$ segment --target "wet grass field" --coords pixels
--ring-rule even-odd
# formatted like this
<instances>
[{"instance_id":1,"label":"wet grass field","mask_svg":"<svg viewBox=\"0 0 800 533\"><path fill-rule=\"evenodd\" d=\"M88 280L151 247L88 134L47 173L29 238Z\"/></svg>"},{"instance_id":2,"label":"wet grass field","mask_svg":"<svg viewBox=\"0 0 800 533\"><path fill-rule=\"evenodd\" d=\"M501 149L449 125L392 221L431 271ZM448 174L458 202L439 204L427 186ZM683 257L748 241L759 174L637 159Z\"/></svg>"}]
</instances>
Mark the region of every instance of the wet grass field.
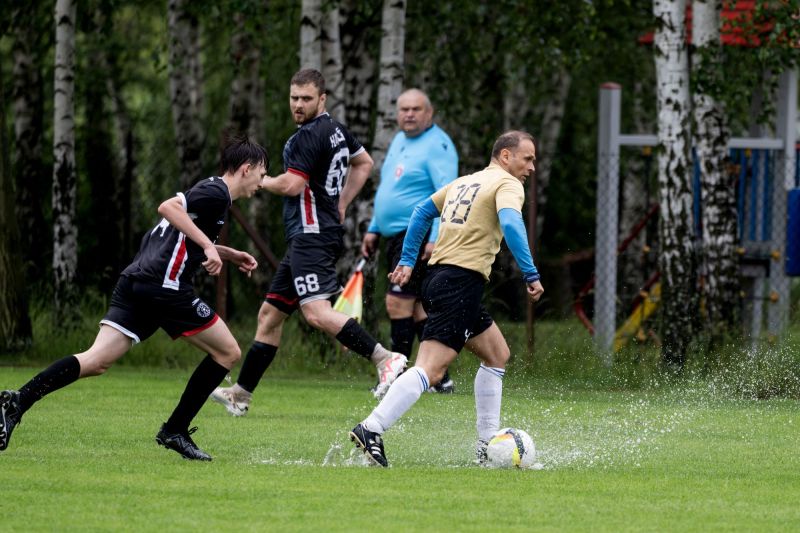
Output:
<instances>
[{"instance_id":1,"label":"wet grass field","mask_svg":"<svg viewBox=\"0 0 800 533\"><path fill-rule=\"evenodd\" d=\"M800 458L800 401L783 399L750 400L731 395L712 383L698 380L637 390L598 390L560 381L507 379L502 424L528 430L538 448L535 470L491 470L473 464L475 434L471 374L464 367L456 373L457 393L449 396L426 394L384 438L391 469L367 467L347 438L347 431L369 413L375 403L368 391L371 382L364 377L316 376L299 379L278 374L264 378L247 417L233 419L219 405L208 403L196 420L195 441L215 459L210 463L192 463L155 444L154 435L177 401L191 370L148 370L122 367L102 377L83 380L42 400L25 415L7 450L0 454L3 497L0 501L3 531L218 529L231 527L241 531L335 531L377 529L386 531L481 530L558 531L783 531L800 529ZM19 387L37 369L0 367L0 387Z\"/></svg>"}]
</instances>

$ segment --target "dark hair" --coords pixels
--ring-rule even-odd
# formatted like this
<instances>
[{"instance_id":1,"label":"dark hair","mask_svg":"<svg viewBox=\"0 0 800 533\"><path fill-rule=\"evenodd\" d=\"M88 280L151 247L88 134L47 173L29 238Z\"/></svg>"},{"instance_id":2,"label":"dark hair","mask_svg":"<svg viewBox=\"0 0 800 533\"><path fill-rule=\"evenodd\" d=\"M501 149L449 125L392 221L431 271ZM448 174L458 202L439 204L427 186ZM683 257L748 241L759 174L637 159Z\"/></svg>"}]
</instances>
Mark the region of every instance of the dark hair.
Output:
<instances>
[{"instance_id":1,"label":"dark hair","mask_svg":"<svg viewBox=\"0 0 800 533\"><path fill-rule=\"evenodd\" d=\"M311 84L315 86L319 91L320 96L325 93L326 87L325 79L321 72L315 69L306 68L308 69L302 69L295 73L291 79L290 85L296 85L301 86Z\"/></svg>"},{"instance_id":2,"label":"dark hair","mask_svg":"<svg viewBox=\"0 0 800 533\"><path fill-rule=\"evenodd\" d=\"M243 164L247 163L255 165L262 163L266 169L269 165L269 158L266 149L251 140L244 134L231 134L227 133L223 135L222 150L220 162L220 169L222 174L229 172L233 173Z\"/></svg>"},{"instance_id":3,"label":"dark hair","mask_svg":"<svg viewBox=\"0 0 800 533\"><path fill-rule=\"evenodd\" d=\"M513 149L519 146L522 141L526 139L534 142L533 136L526 132L518 130L509 130L500 135L495 142L492 151L491 158L497 158L503 149Z\"/></svg>"}]
</instances>

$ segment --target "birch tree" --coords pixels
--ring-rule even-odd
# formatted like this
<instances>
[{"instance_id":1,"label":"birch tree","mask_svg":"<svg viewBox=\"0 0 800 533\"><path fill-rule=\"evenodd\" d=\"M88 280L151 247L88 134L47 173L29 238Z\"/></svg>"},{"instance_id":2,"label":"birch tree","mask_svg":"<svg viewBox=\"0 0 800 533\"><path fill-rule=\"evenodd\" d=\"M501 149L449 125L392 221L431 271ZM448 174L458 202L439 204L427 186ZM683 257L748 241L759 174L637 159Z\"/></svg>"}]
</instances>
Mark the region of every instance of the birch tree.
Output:
<instances>
[{"instance_id":1,"label":"birch tree","mask_svg":"<svg viewBox=\"0 0 800 533\"><path fill-rule=\"evenodd\" d=\"M75 277L77 269L77 228L75 223L76 197L74 98L74 68L76 3L72 0L57 0L55 9L56 37L54 91L54 116L53 133L54 158L52 202L54 233L53 265L55 306L54 319L56 326L71 327L71 318L76 316L74 307L77 300Z\"/></svg>"},{"instance_id":2,"label":"birch tree","mask_svg":"<svg viewBox=\"0 0 800 533\"><path fill-rule=\"evenodd\" d=\"M376 77L377 63L371 49L373 34L378 33L374 30L380 26L381 9L370 10L371 5L355 0L342 0L340 7L341 37L344 71L344 92L347 105L345 112L346 123L350 131L363 143L368 144L371 125L372 102ZM380 37L375 35L377 42Z\"/></svg>"},{"instance_id":3,"label":"birch tree","mask_svg":"<svg viewBox=\"0 0 800 533\"><path fill-rule=\"evenodd\" d=\"M322 59L322 72L326 82L327 94L326 107L331 116L342 123L346 123L346 111L344 99L345 88L344 83L344 70L342 57L340 23L340 11L338 2L334 2L328 11L324 12L321 28Z\"/></svg>"},{"instance_id":4,"label":"birch tree","mask_svg":"<svg viewBox=\"0 0 800 533\"><path fill-rule=\"evenodd\" d=\"M204 141L200 120L203 102L202 69L200 58L200 30L199 21L189 9L189 0L168 0L168 37L170 94L173 122L180 164L180 185L182 189L187 189L198 179L202 177L202 161L201 157Z\"/></svg>"},{"instance_id":5,"label":"birch tree","mask_svg":"<svg viewBox=\"0 0 800 533\"><path fill-rule=\"evenodd\" d=\"M14 209L15 199L12 172L9 164L6 122L6 105L2 69L0 69L0 351L23 349L32 343L32 328L30 319L22 265L22 257L18 252L20 245L20 236Z\"/></svg>"},{"instance_id":6,"label":"birch tree","mask_svg":"<svg viewBox=\"0 0 800 533\"><path fill-rule=\"evenodd\" d=\"M372 145L371 155L375 163L375 171L379 171L389 145L397 129L396 114L396 103L403 87L405 34L405 23L406 5L405 0L384 0L382 15L382 34L380 50L377 102L375 128Z\"/></svg>"},{"instance_id":7,"label":"birch tree","mask_svg":"<svg viewBox=\"0 0 800 533\"><path fill-rule=\"evenodd\" d=\"M322 54L321 31L322 7L321 0L302 0L301 11L300 34L300 68L311 68L322 71Z\"/></svg>"},{"instance_id":8,"label":"birch tree","mask_svg":"<svg viewBox=\"0 0 800 533\"><path fill-rule=\"evenodd\" d=\"M657 150L660 217L659 231L661 248L659 259L662 288L662 356L665 363L678 370L683 369L688 345L693 336L693 323L697 310L693 237L690 143L690 111L688 61L685 30L685 0L654 0L653 11L656 22L654 41L657 86L658 140Z\"/></svg>"},{"instance_id":9,"label":"birch tree","mask_svg":"<svg viewBox=\"0 0 800 533\"><path fill-rule=\"evenodd\" d=\"M729 135L724 108L719 98L723 81L721 77L721 52L720 25L722 0L693 0L692 36L694 48L692 61L695 144L701 172L700 191L702 202L702 234L701 267L705 276L702 291L705 301L705 326L712 343L719 342L726 333L736 329L736 310L738 302L738 263L735 251L737 226L735 185L732 176L727 171L727 146Z\"/></svg>"}]
</instances>

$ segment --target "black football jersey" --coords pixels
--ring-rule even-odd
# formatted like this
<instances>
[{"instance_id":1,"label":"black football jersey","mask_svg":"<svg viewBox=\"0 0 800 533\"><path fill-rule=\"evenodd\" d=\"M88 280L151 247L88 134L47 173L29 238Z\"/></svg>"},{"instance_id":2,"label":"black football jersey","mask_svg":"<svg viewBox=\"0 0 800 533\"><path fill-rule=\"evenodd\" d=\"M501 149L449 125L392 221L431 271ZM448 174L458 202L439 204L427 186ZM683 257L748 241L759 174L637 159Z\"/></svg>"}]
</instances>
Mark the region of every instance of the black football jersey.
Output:
<instances>
[{"instance_id":1,"label":"black football jersey","mask_svg":"<svg viewBox=\"0 0 800 533\"><path fill-rule=\"evenodd\" d=\"M155 282L166 288L180 290L192 288L192 277L206 259L202 248L163 219L149 232L144 235L138 252L132 263L121 273L125 276ZM218 177L212 177L199 182L185 193L178 193L189 216L198 227L212 242L216 242L231 204L230 192L222 179Z\"/></svg>"},{"instance_id":2,"label":"black football jersey","mask_svg":"<svg viewBox=\"0 0 800 533\"><path fill-rule=\"evenodd\" d=\"M341 227L339 220L338 209L339 196L347 174L350 158L364 151L363 146L343 125L335 120L328 113L324 113L303 125L286 142L283 153L284 172L292 172L305 178L307 182L305 189L296 197L285 197L283 214L287 240L299 233L315 233Z\"/></svg>"}]
</instances>

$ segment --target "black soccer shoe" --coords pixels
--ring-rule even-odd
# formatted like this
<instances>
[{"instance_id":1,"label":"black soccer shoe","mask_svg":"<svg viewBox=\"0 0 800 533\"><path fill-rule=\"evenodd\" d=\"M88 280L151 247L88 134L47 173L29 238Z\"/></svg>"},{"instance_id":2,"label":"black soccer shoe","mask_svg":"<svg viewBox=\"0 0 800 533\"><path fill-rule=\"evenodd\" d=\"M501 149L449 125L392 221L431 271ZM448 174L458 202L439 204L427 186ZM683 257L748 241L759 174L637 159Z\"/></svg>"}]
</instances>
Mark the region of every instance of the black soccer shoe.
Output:
<instances>
[{"instance_id":1,"label":"black soccer shoe","mask_svg":"<svg viewBox=\"0 0 800 533\"><path fill-rule=\"evenodd\" d=\"M12 433L15 427L20 423L23 412L19 402L19 391L5 390L0 393L0 451L6 450Z\"/></svg>"},{"instance_id":2,"label":"black soccer shoe","mask_svg":"<svg viewBox=\"0 0 800 533\"><path fill-rule=\"evenodd\" d=\"M442 379L438 384L434 385L429 388L429 392L437 393L442 394L450 394L454 393L454 381L450 378L448 373L446 373Z\"/></svg>"},{"instance_id":3,"label":"black soccer shoe","mask_svg":"<svg viewBox=\"0 0 800 533\"><path fill-rule=\"evenodd\" d=\"M164 423L155 438L156 442L160 445L177 452L183 457L190 460L211 461L212 457L200 449L192 439L190 435L196 431L198 427L194 427L183 432L172 432L166 429Z\"/></svg>"},{"instance_id":4,"label":"black soccer shoe","mask_svg":"<svg viewBox=\"0 0 800 533\"><path fill-rule=\"evenodd\" d=\"M351 441L353 441L357 448L361 449L373 464L385 467L388 467L388 461L385 455L382 438L380 434L370 431L362 424L358 424L349 434Z\"/></svg>"}]
</instances>

